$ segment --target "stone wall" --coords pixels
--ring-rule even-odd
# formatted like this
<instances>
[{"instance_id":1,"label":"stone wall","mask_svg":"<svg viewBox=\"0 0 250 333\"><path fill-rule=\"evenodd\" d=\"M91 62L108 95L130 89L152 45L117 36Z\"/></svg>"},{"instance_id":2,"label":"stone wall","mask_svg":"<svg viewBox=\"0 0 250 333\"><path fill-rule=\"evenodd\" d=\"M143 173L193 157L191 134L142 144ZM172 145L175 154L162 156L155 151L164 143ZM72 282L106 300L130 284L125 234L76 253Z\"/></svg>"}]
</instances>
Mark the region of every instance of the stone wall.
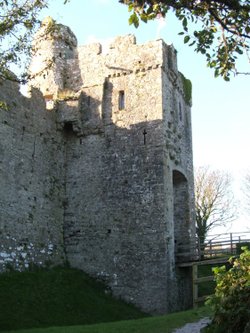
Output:
<instances>
[{"instance_id":1,"label":"stone wall","mask_svg":"<svg viewBox=\"0 0 250 333\"><path fill-rule=\"evenodd\" d=\"M61 143L61 136L56 129L55 114L46 112L44 99L40 93L34 90L30 99L23 97L19 92L19 87L13 83L7 82L0 82L0 100L7 104L1 108L0 117L0 132L1 136L0 147L0 188L1 192L0 201L0 234L1 238L0 259L0 272L10 265L17 269L28 268L31 264L44 265L50 263L59 264L65 260L63 244L63 227L62 223L64 211L63 205L64 195L64 171L62 162L64 153L64 148Z\"/></svg>"},{"instance_id":2,"label":"stone wall","mask_svg":"<svg viewBox=\"0 0 250 333\"><path fill-rule=\"evenodd\" d=\"M160 40L137 46L134 36L117 37L104 55L100 44L78 47L73 33L66 27L53 23L52 29L47 38L40 39L52 21L46 20L43 25L34 44L34 57L31 68L31 84L40 90L44 97L34 90L31 99L23 98L16 90L14 105L7 83L0 97L12 104L10 109L1 111L1 134L4 138L4 156L1 170L10 172L8 176L1 178L1 211L1 227L3 238L3 265L17 255L8 250L8 246L25 259L24 266L32 262L44 264L48 260L55 264L67 259L71 265L105 281L115 295L135 304L145 311L157 314L185 308L191 305L190 271L177 268L176 253L182 242L188 244L194 235L193 212L193 183L190 103L185 98L182 76L178 73L175 50ZM46 63L46 71L38 71ZM31 251L22 252L24 246ZM53 66L47 66L55 58Z\"/></svg>"}]
</instances>

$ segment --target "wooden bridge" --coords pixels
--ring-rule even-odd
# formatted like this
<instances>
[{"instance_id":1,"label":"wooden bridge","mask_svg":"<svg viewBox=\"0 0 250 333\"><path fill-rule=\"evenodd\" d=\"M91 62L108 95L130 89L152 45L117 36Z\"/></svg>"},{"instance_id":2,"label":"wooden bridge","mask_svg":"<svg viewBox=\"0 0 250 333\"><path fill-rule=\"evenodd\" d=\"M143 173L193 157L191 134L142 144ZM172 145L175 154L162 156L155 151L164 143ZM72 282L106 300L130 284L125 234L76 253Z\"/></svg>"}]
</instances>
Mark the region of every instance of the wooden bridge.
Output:
<instances>
[{"instance_id":1,"label":"wooden bridge","mask_svg":"<svg viewBox=\"0 0 250 333\"><path fill-rule=\"evenodd\" d=\"M225 234L212 235L207 238L203 247L197 240L193 243L184 246L180 246L176 254L177 264L180 267L192 267L193 291L193 306L196 307L199 303L204 301L210 295L199 297L198 292L198 287L200 283L206 282L215 280L213 276L198 277L198 267L201 265L215 265L226 263L231 256L238 256L241 251L241 247L246 246L250 247L250 231L248 232L224 233Z\"/></svg>"}]
</instances>

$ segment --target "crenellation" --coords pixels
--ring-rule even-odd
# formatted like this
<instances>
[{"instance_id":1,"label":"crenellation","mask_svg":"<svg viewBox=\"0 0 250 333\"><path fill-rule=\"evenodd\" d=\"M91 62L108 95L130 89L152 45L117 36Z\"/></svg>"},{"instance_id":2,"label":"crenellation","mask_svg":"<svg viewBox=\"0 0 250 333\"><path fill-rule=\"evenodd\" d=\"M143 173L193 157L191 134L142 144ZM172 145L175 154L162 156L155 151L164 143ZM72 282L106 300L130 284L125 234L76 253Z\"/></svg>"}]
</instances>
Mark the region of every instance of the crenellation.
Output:
<instances>
[{"instance_id":1,"label":"crenellation","mask_svg":"<svg viewBox=\"0 0 250 333\"><path fill-rule=\"evenodd\" d=\"M145 311L154 314L164 313L187 308L192 304L191 273L188 269L178 269L176 253L185 241L188 246L194 237L194 208L191 121L191 89L185 78L178 72L176 51L162 40L158 40L138 45L133 35L117 37L105 52L99 43L77 47L76 38L69 28L59 24L48 18L43 23L34 40L34 53L30 69L31 97L27 98L21 95L16 84L8 82L1 83L0 98L4 101L0 113L0 151L2 158L0 162L0 212L0 235L1 239L0 258L0 271L4 271L10 263L15 269L23 270L32 264L43 266L49 261L54 265L65 261L95 277L103 279L114 295L133 303Z\"/></svg>"}]
</instances>

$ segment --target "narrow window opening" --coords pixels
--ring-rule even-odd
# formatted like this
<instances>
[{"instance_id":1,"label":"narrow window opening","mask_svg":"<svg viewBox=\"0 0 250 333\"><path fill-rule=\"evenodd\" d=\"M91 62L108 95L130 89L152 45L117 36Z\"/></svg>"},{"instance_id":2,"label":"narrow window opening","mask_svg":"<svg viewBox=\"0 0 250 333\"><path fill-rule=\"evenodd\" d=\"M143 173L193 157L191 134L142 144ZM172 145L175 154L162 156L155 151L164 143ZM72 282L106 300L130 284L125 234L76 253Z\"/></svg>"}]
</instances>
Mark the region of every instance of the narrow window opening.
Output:
<instances>
[{"instance_id":1,"label":"narrow window opening","mask_svg":"<svg viewBox=\"0 0 250 333\"><path fill-rule=\"evenodd\" d=\"M91 97L89 95L87 98L87 102L88 108L90 105L91 101Z\"/></svg>"},{"instance_id":2,"label":"narrow window opening","mask_svg":"<svg viewBox=\"0 0 250 333\"><path fill-rule=\"evenodd\" d=\"M123 110L125 107L125 94L123 90L121 91L119 91L119 100L118 105L119 103L118 107L119 105L119 110Z\"/></svg>"},{"instance_id":3,"label":"narrow window opening","mask_svg":"<svg viewBox=\"0 0 250 333\"><path fill-rule=\"evenodd\" d=\"M182 110L181 103L179 103L179 120L182 121Z\"/></svg>"},{"instance_id":4,"label":"narrow window opening","mask_svg":"<svg viewBox=\"0 0 250 333\"><path fill-rule=\"evenodd\" d=\"M64 133L66 136L70 136L74 134L73 128L73 124L70 122L66 122L64 125L63 131L64 129Z\"/></svg>"}]
</instances>

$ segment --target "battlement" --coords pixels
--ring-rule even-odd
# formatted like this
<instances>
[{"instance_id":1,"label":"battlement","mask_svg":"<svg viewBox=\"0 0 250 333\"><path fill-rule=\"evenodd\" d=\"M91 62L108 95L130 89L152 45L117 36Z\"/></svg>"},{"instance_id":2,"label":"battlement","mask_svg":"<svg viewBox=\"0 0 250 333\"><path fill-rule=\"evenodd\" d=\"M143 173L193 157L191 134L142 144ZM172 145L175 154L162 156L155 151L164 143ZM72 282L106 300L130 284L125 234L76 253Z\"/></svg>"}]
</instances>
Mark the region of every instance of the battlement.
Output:
<instances>
[{"instance_id":1,"label":"battlement","mask_svg":"<svg viewBox=\"0 0 250 333\"><path fill-rule=\"evenodd\" d=\"M160 67L167 72L172 71L174 78L178 76L176 53L173 47L168 45L161 39L154 41L148 42L143 45L138 45L134 35L120 36L116 37L110 44L105 53L102 50L102 45L98 43L90 44L77 47L77 41L75 36L69 28L60 24L55 23L51 18L46 18L43 22L35 37L33 45L34 54L30 69L32 79L31 85L36 86L43 92L44 96L52 96L55 100L58 91L66 88L78 91L83 86L89 86L95 84L102 84L107 77L126 75L133 73L143 72Z\"/></svg>"}]
</instances>

